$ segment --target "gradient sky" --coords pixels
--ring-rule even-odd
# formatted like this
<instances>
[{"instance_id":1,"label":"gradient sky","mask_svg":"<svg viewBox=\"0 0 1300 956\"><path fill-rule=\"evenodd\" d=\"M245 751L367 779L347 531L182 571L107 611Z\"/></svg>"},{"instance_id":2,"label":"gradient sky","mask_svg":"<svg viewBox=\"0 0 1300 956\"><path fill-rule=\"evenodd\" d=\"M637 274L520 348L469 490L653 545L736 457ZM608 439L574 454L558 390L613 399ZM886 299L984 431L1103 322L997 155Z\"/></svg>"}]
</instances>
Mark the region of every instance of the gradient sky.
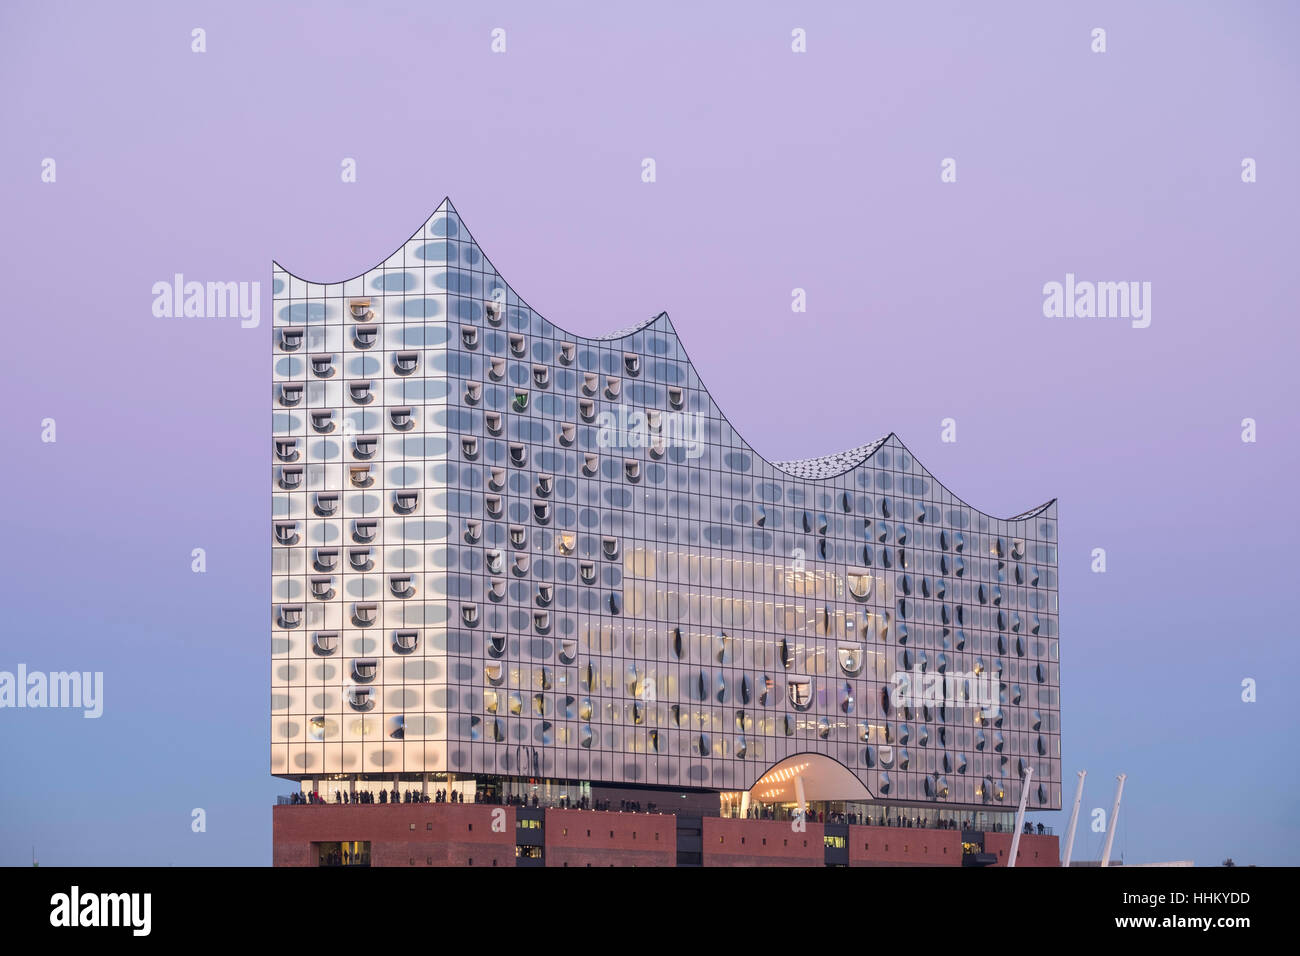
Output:
<instances>
[{"instance_id":1,"label":"gradient sky","mask_svg":"<svg viewBox=\"0 0 1300 956\"><path fill-rule=\"evenodd\" d=\"M332 282L373 267L409 236L447 194L504 278L541 314L578 334L599 334L668 310L708 388L746 439L770 461L835 452L894 431L949 488L979 509L1006 516L1059 496L1064 813L1035 816L1064 831L1076 770L1089 770L1083 810L1111 806L1115 773L1128 774L1115 851L1126 860L1300 864L1295 559L1297 221L1300 150L1295 5L1283 3L848 3L462 4L23 3L0 9L0 181L7 346L0 351L1 669L105 671L105 713L0 709L0 864L94 864L270 864L273 796L290 788L268 774L268 410L271 259L305 278ZM153 317L151 285L178 272L197 281L261 281L263 325ZM1042 285L1065 277L1152 282L1152 324L1043 318ZM1074 857L1097 859L1102 841L1083 819ZM1107 548L1108 573L1089 572L1092 548ZM807 289L808 313L791 314L792 288ZM342 158L357 159L358 183L340 182ZM958 182L939 182L943 158L957 159ZM940 442L942 418L957 419L958 442ZM792 28L807 30L807 54L790 52ZM642 157L657 160L657 183L640 182ZM207 574L190 573L194 547L207 549ZM1092 28L1107 29L1107 53L1090 52ZM207 30L207 53L191 53L191 28ZM1257 159L1258 183L1241 182L1242 158ZM507 53L490 53L492 28L506 29ZM1258 443L1240 441L1245 416L1258 420ZM207 810L207 833L190 832L193 807ZM1241 702L1242 679L1258 680L1258 702ZM57 443L40 442L45 417L57 419ZM43 158L57 160L57 182L41 183Z\"/></svg>"}]
</instances>

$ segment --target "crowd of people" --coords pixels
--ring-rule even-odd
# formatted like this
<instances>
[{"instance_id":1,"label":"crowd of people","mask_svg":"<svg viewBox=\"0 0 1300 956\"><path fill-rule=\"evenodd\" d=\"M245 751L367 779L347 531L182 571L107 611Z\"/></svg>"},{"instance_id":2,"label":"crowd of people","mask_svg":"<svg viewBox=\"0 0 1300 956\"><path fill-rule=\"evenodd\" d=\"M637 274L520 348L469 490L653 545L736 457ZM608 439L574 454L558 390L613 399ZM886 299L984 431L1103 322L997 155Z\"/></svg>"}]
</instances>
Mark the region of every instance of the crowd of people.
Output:
<instances>
[{"instance_id":1,"label":"crowd of people","mask_svg":"<svg viewBox=\"0 0 1300 956\"><path fill-rule=\"evenodd\" d=\"M909 828L952 830L978 830L974 819L968 818L962 822L952 818L932 820L925 817L883 814L879 816L856 811L847 812L821 811L809 808L807 815L807 822ZM766 805L748 807L745 815L747 819L762 820L792 820L796 810ZM1036 825L1026 822L1023 833L1043 835L1047 830L1041 822ZM985 828L993 832L1002 832L1003 828L1000 823L994 822Z\"/></svg>"}]
</instances>

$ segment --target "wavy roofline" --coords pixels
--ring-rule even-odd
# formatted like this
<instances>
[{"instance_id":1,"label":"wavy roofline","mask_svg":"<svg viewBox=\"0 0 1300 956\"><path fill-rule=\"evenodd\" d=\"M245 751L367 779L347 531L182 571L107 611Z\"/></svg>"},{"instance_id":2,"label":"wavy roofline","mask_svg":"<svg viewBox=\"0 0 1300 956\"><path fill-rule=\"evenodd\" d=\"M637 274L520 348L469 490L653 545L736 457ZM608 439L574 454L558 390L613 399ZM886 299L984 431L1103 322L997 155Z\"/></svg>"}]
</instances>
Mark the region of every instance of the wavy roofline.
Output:
<instances>
[{"instance_id":1,"label":"wavy roofline","mask_svg":"<svg viewBox=\"0 0 1300 956\"><path fill-rule=\"evenodd\" d=\"M930 468L926 468L893 430L882 437L837 453L779 462L770 460L747 439L730 419L705 384L698 365L694 362L667 311L662 311L635 325L597 336L581 335L561 326L530 305L505 278L465 223L449 196L445 196L410 236L375 264L348 278L323 281L308 279L288 269L277 260L272 259L273 269L278 269L294 279L314 285L338 285L362 278L380 267L413 240L420 236L434 217L444 209L454 213L469 239L478 249L484 260L524 307L567 337L588 342L615 342L643 331L662 318L677 339L686 360L691 366L722 418L752 454L774 469L798 480L810 482L829 481L862 467L892 440L918 463L931 480L962 505L979 515L994 520L1008 522L1027 521L1040 516L1059 500L1054 497L1035 507L1012 517L999 517L978 509L945 485ZM818 477L810 477L790 471L786 466L810 463L847 456L865 450L863 457L839 471Z\"/></svg>"}]
</instances>

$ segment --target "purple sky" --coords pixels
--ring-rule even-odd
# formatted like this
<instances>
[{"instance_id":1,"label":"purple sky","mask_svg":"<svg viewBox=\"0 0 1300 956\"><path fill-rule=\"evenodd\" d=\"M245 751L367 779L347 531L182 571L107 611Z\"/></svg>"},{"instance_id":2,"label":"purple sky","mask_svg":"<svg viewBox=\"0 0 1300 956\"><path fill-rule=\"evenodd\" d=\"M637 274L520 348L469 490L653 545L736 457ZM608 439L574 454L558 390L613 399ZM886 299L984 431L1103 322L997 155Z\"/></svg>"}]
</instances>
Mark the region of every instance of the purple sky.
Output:
<instances>
[{"instance_id":1,"label":"purple sky","mask_svg":"<svg viewBox=\"0 0 1300 956\"><path fill-rule=\"evenodd\" d=\"M1300 148L1295 7L1286 3L884 4L494 4L121 4L7 2L0 12L0 176L8 345L0 354L2 531L0 670L104 670L106 714L0 709L0 863L95 864L269 864L271 802L289 786L268 776L267 493L270 261L322 282L353 276L389 255L447 194L504 278L539 312L573 332L597 335L667 310L710 389L744 437L771 461L835 452L894 431L958 496L998 516L1060 497L1063 766L1068 805L1077 769L1090 770L1083 810L1110 806L1116 772L1129 773L1115 850L1127 860L1300 864L1295 644L1296 244ZM151 285L178 272L198 281L261 281L263 325L153 317ZM1152 282L1152 324L1043 318L1042 285L1070 272L1082 279ZM1083 817L1075 858L1097 858L1102 841ZM1092 548L1108 549L1108 573L1089 573ZM792 288L807 289L808 314L791 314ZM208 573L190 573L192 548L207 549ZM342 158L357 159L358 183L340 182ZM942 418L957 419L958 442L940 443ZM207 30L207 53L190 53L192 27ZM507 54L489 52L492 28L506 29ZM1258 443L1239 440L1245 416L1258 419ZM190 832L191 808L207 810L207 833ZM807 30L807 54L790 52L792 28ZM957 159L958 182L939 182L944 157ZM1107 29L1107 53L1090 52L1092 28ZM1242 158L1258 161L1258 183L1241 182ZM1242 679L1258 680L1258 702L1240 701ZM642 158L656 159L658 182L641 183ZM57 443L40 442L45 417L57 419ZM56 159L57 182L40 182L44 158ZM1040 817L1063 831L1069 811Z\"/></svg>"}]
</instances>

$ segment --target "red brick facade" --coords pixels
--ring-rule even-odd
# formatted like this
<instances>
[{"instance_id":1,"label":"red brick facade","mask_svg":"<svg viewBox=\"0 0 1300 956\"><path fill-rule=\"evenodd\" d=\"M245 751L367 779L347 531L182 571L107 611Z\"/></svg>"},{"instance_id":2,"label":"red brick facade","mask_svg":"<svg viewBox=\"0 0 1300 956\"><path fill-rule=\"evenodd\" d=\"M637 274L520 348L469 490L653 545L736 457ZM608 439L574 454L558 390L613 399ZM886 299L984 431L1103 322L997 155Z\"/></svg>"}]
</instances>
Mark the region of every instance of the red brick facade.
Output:
<instances>
[{"instance_id":1,"label":"red brick facade","mask_svg":"<svg viewBox=\"0 0 1300 956\"><path fill-rule=\"evenodd\" d=\"M275 866L317 866L319 843L369 841L371 866L516 866L516 844L543 839L545 866L676 866L678 845L677 817L672 814L546 809L542 831L517 831L515 807L482 804L282 805L273 808L273 858ZM805 831L794 830L789 822L705 817L701 822L700 857L703 866L822 866L827 862L826 827L809 821ZM962 866L961 831L851 825L847 829L847 860L850 866ZM1017 866L1059 866L1059 849L1056 835L1022 835ZM1005 866L1012 834L985 832L984 851L998 856L995 865Z\"/></svg>"}]
</instances>

